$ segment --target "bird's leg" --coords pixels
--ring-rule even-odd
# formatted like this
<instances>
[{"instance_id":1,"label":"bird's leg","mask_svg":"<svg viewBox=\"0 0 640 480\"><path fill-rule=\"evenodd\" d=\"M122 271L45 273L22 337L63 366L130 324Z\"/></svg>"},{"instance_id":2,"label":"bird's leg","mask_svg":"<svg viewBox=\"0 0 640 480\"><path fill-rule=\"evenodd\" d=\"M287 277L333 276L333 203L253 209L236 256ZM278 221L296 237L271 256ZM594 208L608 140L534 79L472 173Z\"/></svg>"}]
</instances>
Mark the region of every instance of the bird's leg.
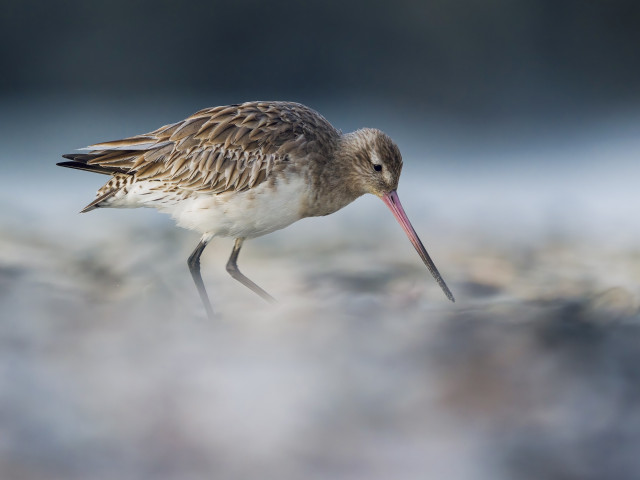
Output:
<instances>
[{"instance_id":1,"label":"bird's leg","mask_svg":"<svg viewBox=\"0 0 640 480\"><path fill-rule=\"evenodd\" d=\"M231 255L227 263L226 268L227 272L234 278L257 294L265 300L271 303L275 303L276 301L273 297L240 272L237 265L237 261L239 253L245 239L241 237L236 239Z\"/></svg>"},{"instance_id":2,"label":"bird's leg","mask_svg":"<svg viewBox=\"0 0 640 480\"><path fill-rule=\"evenodd\" d=\"M197 288L202 301L206 310L209 319L213 319L215 315L209 300L200 272L200 256L207 245L209 241L203 238L189 257L187 262L192 276Z\"/></svg>"}]
</instances>

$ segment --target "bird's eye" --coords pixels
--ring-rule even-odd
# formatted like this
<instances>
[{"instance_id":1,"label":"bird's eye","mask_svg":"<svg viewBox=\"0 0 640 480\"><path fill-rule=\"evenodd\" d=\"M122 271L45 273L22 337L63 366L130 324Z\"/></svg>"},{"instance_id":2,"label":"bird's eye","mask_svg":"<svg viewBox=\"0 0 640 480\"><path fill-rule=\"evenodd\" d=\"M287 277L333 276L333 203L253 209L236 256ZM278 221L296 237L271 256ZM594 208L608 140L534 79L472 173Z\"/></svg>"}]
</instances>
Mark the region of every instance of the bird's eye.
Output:
<instances>
[{"instance_id":1,"label":"bird's eye","mask_svg":"<svg viewBox=\"0 0 640 480\"><path fill-rule=\"evenodd\" d=\"M378 164L374 164L374 170L378 172L382 171L382 165Z\"/></svg>"}]
</instances>

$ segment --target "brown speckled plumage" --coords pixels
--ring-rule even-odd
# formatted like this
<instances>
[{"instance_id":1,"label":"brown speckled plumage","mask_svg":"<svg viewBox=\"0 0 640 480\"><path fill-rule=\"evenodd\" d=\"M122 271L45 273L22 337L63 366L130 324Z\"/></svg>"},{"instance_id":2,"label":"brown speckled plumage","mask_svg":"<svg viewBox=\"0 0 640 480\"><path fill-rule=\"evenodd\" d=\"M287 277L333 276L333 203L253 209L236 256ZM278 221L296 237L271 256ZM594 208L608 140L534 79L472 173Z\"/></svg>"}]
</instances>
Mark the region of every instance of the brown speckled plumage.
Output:
<instances>
[{"instance_id":1,"label":"brown speckled plumage","mask_svg":"<svg viewBox=\"0 0 640 480\"><path fill-rule=\"evenodd\" d=\"M58 163L62 166L111 175L111 179L98 191L96 199L84 208L83 212L100 207L129 207L150 206L172 214L181 226L200 231L204 236L189 260L189 266L208 313L213 315L199 272L199 257L207 243L216 235L234 236L237 240L227 267L232 276L266 299L273 300L270 296L238 271L236 261L244 239L269 233L304 217L325 215L335 212L365 193L371 193L382 198L400 222L425 263L449 298L454 299L427 254L405 215L395 192L402 168L402 158L398 148L389 137L379 130L365 128L343 135L317 112L301 104L289 102L248 102L240 104L203 109L178 123L165 126L146 134L90 146L87 153L63 155L70 161Z\"/></svg>"},{"instance_id":2,"label":"brown speckled plumage","mask_svg":"<svg viewBox=\"0 0 640 480\"><path fill-rule=\"evenodd\" d=\"M185 196L192 193L217 194L233 191L245 191L265 181L273 171L296 168L291 159L301 159L311 154L329 156L341 135L319 114L303 105L289 102L250 102L242 104L204 109L180 122L162 127L150 133L129 138L92 145L88 154L71 154L63 156L79 164L73 165L65 161L61 165L113 174L133 175L136 182L155 181L160 189L178 188ZM84 211L100 206L125 185L121 182L110 182L98 191L99 202L92 202Z\"/></svg>"}]
</instances>

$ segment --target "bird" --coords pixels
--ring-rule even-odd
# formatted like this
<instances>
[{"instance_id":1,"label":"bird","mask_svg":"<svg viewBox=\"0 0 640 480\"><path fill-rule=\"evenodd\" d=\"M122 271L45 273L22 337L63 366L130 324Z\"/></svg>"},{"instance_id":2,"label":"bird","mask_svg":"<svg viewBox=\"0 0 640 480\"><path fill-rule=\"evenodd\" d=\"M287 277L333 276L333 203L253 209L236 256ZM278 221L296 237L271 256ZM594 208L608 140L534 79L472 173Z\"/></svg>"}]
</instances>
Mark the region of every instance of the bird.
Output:
<instances>
[{"instance_id":1,"label":"bird","mask_svg":"<svg viewBox=\"0 0 640 480\"><path fill-rule=\"evenodd\" d=\"M186 261L208 317L215 317L200 271L200 256L213 237L230 237L236 240L225 268L232 277L270 303L275 299L240 271L237 264L239 253L245 241L279 230L303 218L330 215L367 193L380 198L392 212L422 260L448 299L454 302L453 296L406 215L397 193L403 162L400 150L390 137L378 129L364 128L343 134L315 110L299 103L283 101L253 101L245 103L205 108L181 121L161 127L151 132L119 140L97 143L78 150L83 152L61 155L67 160L56 165L107 175L111 177L81 213L101 208L152 207L173 217L178 226L199 232L202 238Z\"/></svg>"}]
</instances>

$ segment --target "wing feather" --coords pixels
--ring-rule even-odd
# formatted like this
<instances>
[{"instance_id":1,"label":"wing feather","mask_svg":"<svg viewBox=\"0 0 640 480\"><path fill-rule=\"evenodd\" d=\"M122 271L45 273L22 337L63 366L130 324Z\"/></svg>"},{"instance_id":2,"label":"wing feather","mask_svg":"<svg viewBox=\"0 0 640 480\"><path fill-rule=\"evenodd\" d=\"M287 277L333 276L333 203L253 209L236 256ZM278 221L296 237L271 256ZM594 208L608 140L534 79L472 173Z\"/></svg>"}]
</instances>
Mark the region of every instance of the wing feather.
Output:
<instances>
[{"instance_id":1,"label":"wing feather","mask_svg":"<svg viewBox=\"0 0 640 480\"><path fill-rule=\"evenodd\" d=\"M251 189L265 181L275 168L288 168L292 158L302 161L311 151L329 156L340 135L320 114L302 105L288 102L251 102L239 105L233 105L204 109L181 122L166 125L150 133L119 140L90 145L88 154L74 154L73 160L84 164L95 171L133 174L137 180L159 180L170 189L214 193ZM325 148L327 152L319 152L318 148Z\"/></svg>"},{"instance_id":2,"label":"wing feather","mask_svg":"<svg viewBox=\"0 0 640 480\"><path fill-rule=\"evenodd\" d=\"M171 141L176 141L181 140L186 137L190 137L199 132L204 123L208 122L208 118L204 117L205 118L197 118L186 121L178 128L174 131L170 138Z\"/></svg>"},{"instance_id":3,"label":"wing feather","mask_svg":"<svg viewBox=\"0 0 640 480\"><path fill-rule=\"evenodd\" d=\"M147 151L142 155L143 161L142 165L149 163L154 163L163 161L167 157L172 153L175 147L173 143L170 142L161 148Z\"/></svg>"}]
</instances>

